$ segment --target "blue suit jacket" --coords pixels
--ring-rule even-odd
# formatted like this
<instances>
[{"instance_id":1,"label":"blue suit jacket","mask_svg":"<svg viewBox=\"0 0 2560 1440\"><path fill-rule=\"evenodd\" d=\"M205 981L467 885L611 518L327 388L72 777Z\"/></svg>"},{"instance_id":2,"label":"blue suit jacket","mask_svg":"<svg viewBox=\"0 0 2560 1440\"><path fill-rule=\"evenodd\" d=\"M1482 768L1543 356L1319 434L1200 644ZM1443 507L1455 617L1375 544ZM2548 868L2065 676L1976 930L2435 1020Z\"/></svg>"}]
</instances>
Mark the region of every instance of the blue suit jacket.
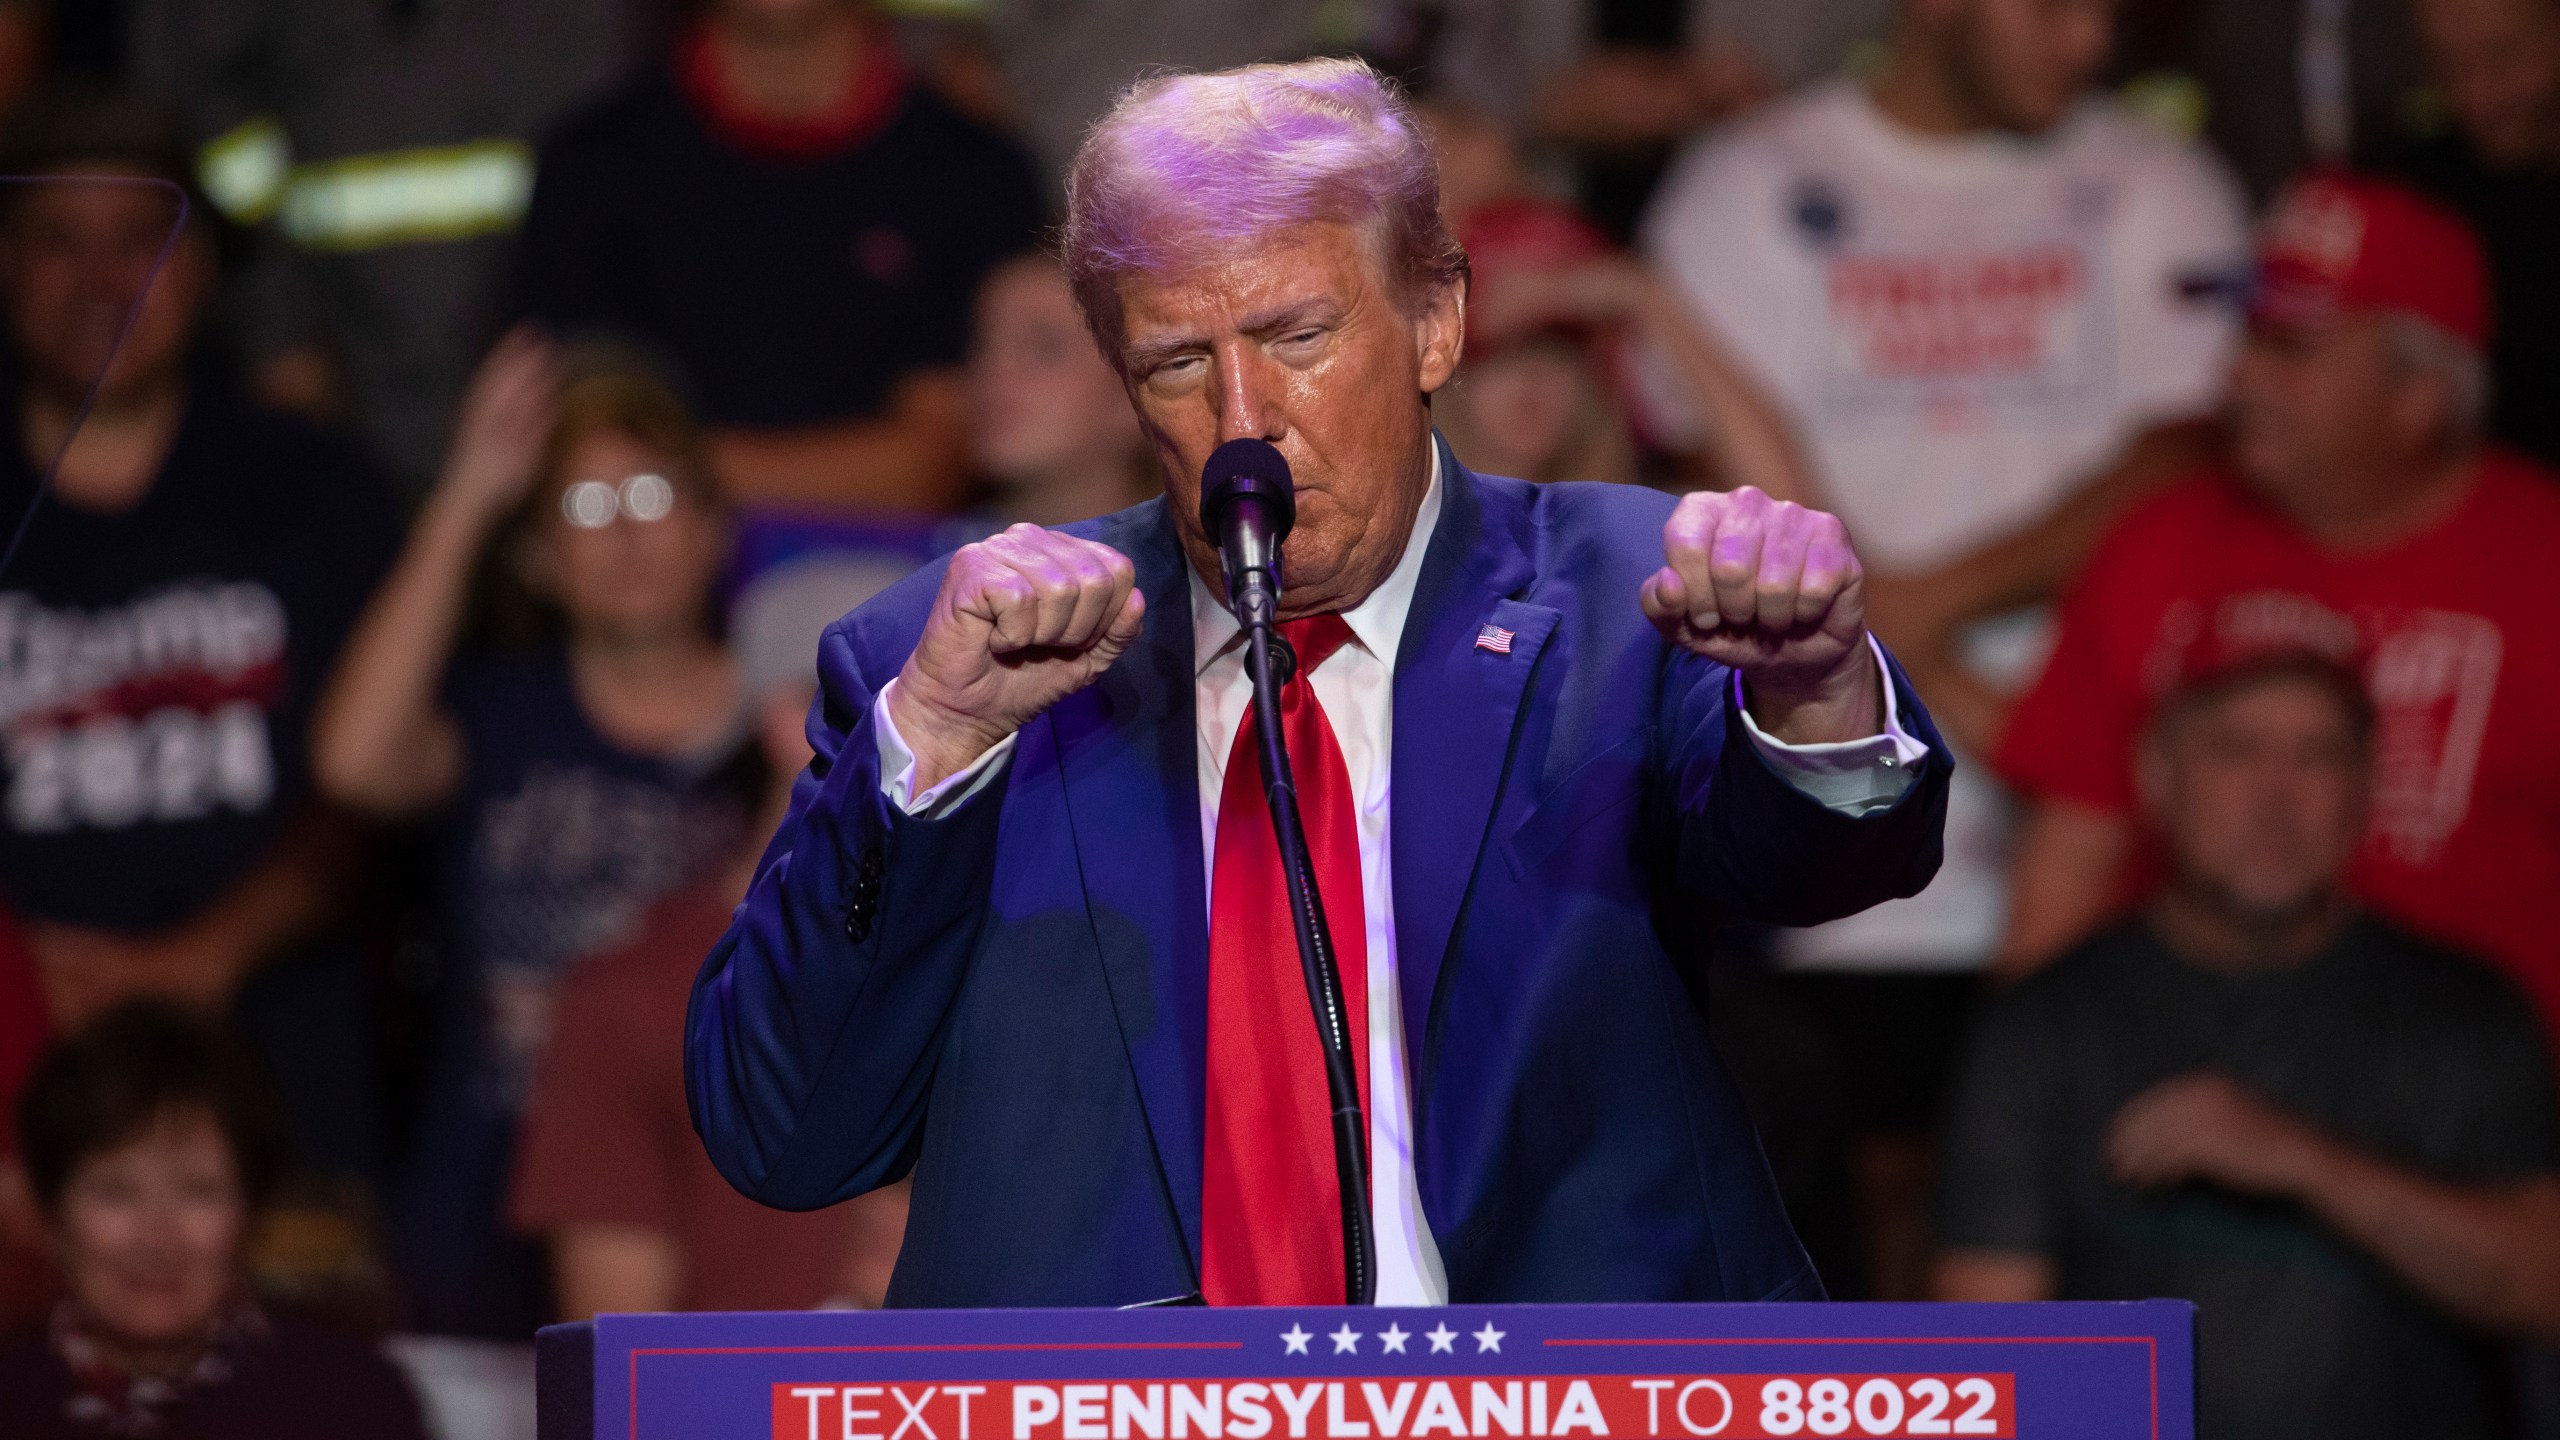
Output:
<instances>
[{"instance_id":1,"label":"blue suit jacket","mask_svg":"<svg viewBox=\"0 0 2560 1440\"><path fill-rule=\"evenodd\" d=\"M1693 987L1714 917L1808 924L1919 890L1937 869L1948 766L1920 705L1898 673L1900 715L1933 753L1892 808L1853 820L1816 804L1773 774L1731 720L1729 671L1664 643L1638 610L1638 584L1658 566L1670 498L1628 486L1526 484L1467 473L1444 456L1445 500L1401 643L1394 692L1392 874L1421 1197L1455 1301L1740 1300L1820 1297L1734 1087L1713 1052ZM940 820L908 818L883 801L871 705L914 647L941 575L931 566L827 630L810 735L818 753L732 927L703 967L691 1001L686 1066L693 1120L718 1168L745 1194L780 1208L816 1208L914 1173L913 1205L889 1300L906 1306L1125 1305L1198 1291L1207 950L1187 569L1161 501L1072 528L1130 556L1148 605L1144 636L1100 681L1026 726L999 784ZM1487 622L1516 634L1507 656L1473 645Z\"/></svg>"}]
</instances>

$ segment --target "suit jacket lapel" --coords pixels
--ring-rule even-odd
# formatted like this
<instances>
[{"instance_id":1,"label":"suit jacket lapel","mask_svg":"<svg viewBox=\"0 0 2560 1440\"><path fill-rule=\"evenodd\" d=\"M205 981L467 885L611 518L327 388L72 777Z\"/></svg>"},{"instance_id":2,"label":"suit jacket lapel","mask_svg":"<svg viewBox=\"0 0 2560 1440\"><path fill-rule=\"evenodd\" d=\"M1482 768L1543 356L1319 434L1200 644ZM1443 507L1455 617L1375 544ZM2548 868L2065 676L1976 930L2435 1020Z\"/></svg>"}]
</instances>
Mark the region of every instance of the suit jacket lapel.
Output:
<instances>
[{"instance_id":1,"label":"suit jacket lapel","mask_svg":"<svg viewBox=\"0 0 2560 1440\"><path fill-rule=\"evenodd\" d=\"M1097 948L1167 1188L1197 1269L1205 1073L1207 958L1206 886L1198 804L1193 652L1187 567L1160 501L1141 509L1153 515L1098 536L1131 556L1147 607L1144 635L1098 683L1054 706L1047 717L1056 739L1059 777Z\"/></svg>"},{"instance_id":2,"label":"suit jacket lapel","mask_svg":"<svg viewBox=\"0 0 2560 1440\"><path fill-rule=\"evenodd\" d=\"M1529 519L1515 500L1481 486L1444 446L1442 456L1445 496L1401 642L1394 686L1391 855L1402 1019L1417 1089L1429 1059L1424 1043L1433 996L1463 898L1485 841L1529 677L1559 618L1558 611L1519 600L1535 577L1528 546ZM1476 644L1486 624L1511 632L1508 654Z\"/></svg>"}]
</instances>

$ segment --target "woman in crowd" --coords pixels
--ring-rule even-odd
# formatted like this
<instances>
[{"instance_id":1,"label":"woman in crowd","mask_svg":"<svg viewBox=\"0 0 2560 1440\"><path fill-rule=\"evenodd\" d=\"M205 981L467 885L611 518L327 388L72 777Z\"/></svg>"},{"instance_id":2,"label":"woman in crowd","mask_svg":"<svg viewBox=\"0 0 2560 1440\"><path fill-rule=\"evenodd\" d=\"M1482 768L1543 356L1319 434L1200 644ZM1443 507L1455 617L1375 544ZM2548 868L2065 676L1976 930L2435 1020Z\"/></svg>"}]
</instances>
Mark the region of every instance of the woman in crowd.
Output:
<instances>
[{"instance_id":1,"label":"woman in crowd","mask_svg":"<svg viewBox=\"0 0 2560 1440\"><path fill-rule=\"evenodd\" d=\"M1154 495L1160 484L1120 379L1100 354L1084 325L1060 264L1045 253L1024 253L993 269L976 299L967 372L969 458L982 486L972 510L941 527L941 548L950 549L1018 523L1060 525L1117 511Z\"/></svg>"},{"instance_id":2,"label":"woman in crowd","mask_svg":"<svg viewBox=\"0 0 2560 1440\"><path fill-rule=\"evenodd\" d=\"M0 1427L21 1440L154 1436L166 1440L423 1440L419 1406L398 1371L358 1339L261 1308L248 1291L246 1258L256 1221L284 1166L286 1143L277 1105L249 1055L211 1023L165 1003L144 1000L111 1012L46 1056L18 1107L24 1169L46 1225L65 1297L47 1330L0 1352Z\"/></svg>"},{"instance_id":3,"label":"woman in crowd","mask_svg":"<svg viewBox=\"0 0 2560 1440\"><path fill-rule=\"evenodd\" d=\"M1464 464L1481 471L1544 483L1559 480L1631 482L1637 479L1637 455L1616 382L1619 365L1614 311L1559 280L1607 263L1608 243L1563 205L1526 199L1493 202L1471 216L1465 234L1472 270L1470 325L1462 368L1434 407L1435 420Z\"/></svg>"},{"instance_id":4,"label":"woman in crowd","mask_svg":"<svg viewBox=\"0 0 2560 1440\"><path fill-rule=\"evenodd\" d=\"M357 629L315 724L315 773L340 802L386 820L436 819L444 852L445 996L427 1104L396 1225L414 1324L429 1331L521 1337L550 1315L539 1260L496 1221L516 1124L562 970L738 844L758 785L737 677L714 620L714 589L728 552L728 523L693 420L670 386L644 367L605 352L563 356L529 333L503 341L475 380L448 464L391 576ZM507 649L460 645L477 581L529 641Z\"/></svg>"}]
</instances>

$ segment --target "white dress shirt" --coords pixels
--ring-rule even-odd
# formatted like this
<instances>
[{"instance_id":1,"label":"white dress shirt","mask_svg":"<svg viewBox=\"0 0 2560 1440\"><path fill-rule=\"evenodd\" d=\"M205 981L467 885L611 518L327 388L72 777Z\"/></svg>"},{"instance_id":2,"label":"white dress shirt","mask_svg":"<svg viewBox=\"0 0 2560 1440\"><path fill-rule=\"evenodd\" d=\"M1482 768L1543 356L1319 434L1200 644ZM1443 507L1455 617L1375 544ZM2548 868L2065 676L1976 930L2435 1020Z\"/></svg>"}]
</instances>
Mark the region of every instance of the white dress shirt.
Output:
<instances>
[{"instance_id":1,"label":"white dress shirt","mask_svg":"<svg viewBox=\"0 0 2560 1440\"><path fill-rule=\"evenodd\" d=\"M1413 1153L1409 1074L1395 949L1390 802L1394 677L1399 644L1428 545L1409 542L1395 568L1369 596L1342 615L1353 637L1307 675L1343 753L1356 808L1366 942L1371 1188L1379 1305L1446 1304L1447 1285L1440 1255L1421 1206ZM1197 768L1205 874L1214 875L1214 848L1226 763L1252 697L1236 620L1194 571L1190 597L1196 671ZM1911 766L1927 748L1902 730L1890 685L1884 733L1858 741L1790 747L1765 735L1743 709L1738 677L1734 706L1750 739L1782 777L1826 806L1855 814L1890 803L1911 783ZM979 793L999 774L1015 743L1009 736L976 761L920 795L913 794L914 757L891 721L887 686L873 707L884 793L907 813L930 818L950 813ZM1431 536L1443 505L1436 446L1432 478L1415 519L1414 536Z\"/></svg>"}]
</instances>

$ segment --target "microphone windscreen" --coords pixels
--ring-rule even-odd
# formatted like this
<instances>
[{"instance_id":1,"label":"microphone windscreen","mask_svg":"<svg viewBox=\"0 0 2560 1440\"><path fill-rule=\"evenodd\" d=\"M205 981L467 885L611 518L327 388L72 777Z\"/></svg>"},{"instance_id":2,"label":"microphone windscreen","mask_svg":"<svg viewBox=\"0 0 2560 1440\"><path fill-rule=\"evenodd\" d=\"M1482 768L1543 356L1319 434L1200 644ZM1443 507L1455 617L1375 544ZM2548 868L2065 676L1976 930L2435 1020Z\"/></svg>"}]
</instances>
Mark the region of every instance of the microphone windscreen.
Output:
<instances>
[{"instance_id":1,"label":"microphone windscreen","mask_svg":"<svg viewBox=\"0 0 2560 1440\"><path fill-rule=\"evenodd\" d=\"M1238 500L1248 496L1261 501L1275 543L1287 534L1294 522L1294 485L1288 461L1274 445L1257 438L1242 438L1225 442L1214 451L1204 466L1201 494L1201 518L1205 531L1214 538L1223 532L1225 511Z\"/></svg>"}]
</instances>

